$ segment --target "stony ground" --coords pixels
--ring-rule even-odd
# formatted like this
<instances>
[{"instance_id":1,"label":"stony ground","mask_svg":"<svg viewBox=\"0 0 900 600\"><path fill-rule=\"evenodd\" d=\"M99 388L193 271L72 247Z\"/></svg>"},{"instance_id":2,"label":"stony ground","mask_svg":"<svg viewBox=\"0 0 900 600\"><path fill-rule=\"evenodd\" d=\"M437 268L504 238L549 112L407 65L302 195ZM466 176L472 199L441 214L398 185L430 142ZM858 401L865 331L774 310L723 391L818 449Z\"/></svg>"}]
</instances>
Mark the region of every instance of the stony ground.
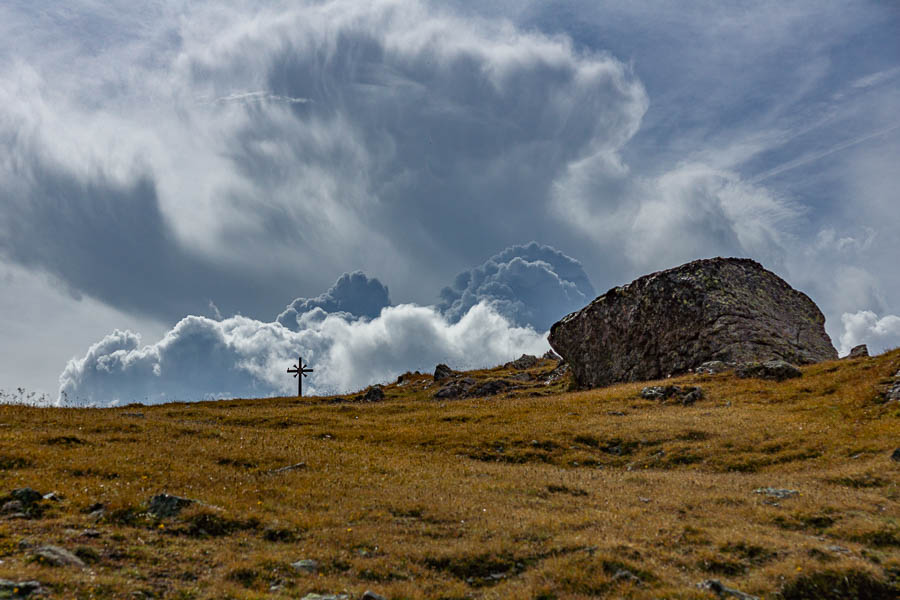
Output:
<instances>
[{"instance_id":1,"label":"stony ground","mask_svg":"<svg viewBox=\"0 0 900 600\"><path fill-rule=\"evenodd\" d=\"M830 362L804 368L802 377L778 383L719 373L570 393L551 360L456 375L436 383L430 374L405 376L400 382L341 398L243 400L97 410L0 406L0 574L0 597L119 598L313 598L317 596L430 599L697 598L897 598L900 580L900 452L900 402L885 400L900 368L900 350L879 357ZM643 385L701 386L702 397L686 404L679 397L641 398Z\"/></svg>"}]
</instances>

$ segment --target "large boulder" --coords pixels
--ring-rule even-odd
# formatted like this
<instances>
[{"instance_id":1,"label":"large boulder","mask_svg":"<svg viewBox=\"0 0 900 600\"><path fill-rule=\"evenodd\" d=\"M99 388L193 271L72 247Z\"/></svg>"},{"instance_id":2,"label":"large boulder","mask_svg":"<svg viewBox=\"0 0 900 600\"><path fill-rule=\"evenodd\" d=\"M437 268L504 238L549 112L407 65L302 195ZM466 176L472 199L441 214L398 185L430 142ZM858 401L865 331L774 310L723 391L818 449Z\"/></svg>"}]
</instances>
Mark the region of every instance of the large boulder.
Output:
<instances>
[{"instance_id":1,"label":"large boulder","mask_svg":"<svg viewBox=\"0 0 900 600\"><path fill-rule=\"evenodd\" d=\"M582 387L603 386L618 382L650 380L687 372L709 361L739 363L781 360L794 364L805 364L838 358L837 353L824 329L825 317L811 299L753 260L732 258L715 258L694 261L676 268L644 276L625 286L613 288L579 311L570 314L552 326L549 338L550 345L571 365L576 384Z\"/></svg>"}]
</instances>

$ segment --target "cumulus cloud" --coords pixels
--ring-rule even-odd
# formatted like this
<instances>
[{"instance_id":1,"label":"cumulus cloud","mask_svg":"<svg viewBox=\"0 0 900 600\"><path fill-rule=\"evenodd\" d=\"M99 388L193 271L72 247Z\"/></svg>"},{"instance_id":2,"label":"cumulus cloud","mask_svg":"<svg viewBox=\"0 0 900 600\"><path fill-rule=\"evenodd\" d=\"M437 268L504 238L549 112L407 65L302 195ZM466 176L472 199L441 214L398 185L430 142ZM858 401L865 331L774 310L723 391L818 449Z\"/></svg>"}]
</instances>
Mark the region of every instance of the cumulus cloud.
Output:
<instances>
[{"instance_id":1,"label":"cumulus cloud","mask_svg":"<svg viewBox=\"0 0 900 600\"><path fill-rule=\"evenodd\" d=\"M431 370L437 362L446 362L463 369L499 364L522 353L542 353L549 347L545 335L530 328L516 327L485 302L472 307L456 322L451 322L434 308L409 305L386 307L375 319L353 319L347 313L329 314L317 306L300 318L300 331L239 316L219 321L197 316L185 317L157 343L142 346L139 335L126 331L116 331L92 346L82 358L71 360L60 377L59 403L99 406L116 405L132 402L153 403L235 397L255 397L294 393L295 383L285 370L300 355L315 368L304 388L311 394L349 392L373 383L387 381L408 370Z\"/></svg>"},{"instance_id":2,"label":"cumulus cloud","mask_svg":"<svg viewBox=\"0 0 900 600\"><path fill-rule=\"evenodd\" d=\"M532 242L526 245L514 245L491 257L483 264L458 274L452 287L445 287L441 292L441 310L453 321L461 319L476 303L487 303L515 324L532 327L540 331L547 331L552 324L566 314L582 307L597 296L580 262L549 246Z\"/></svg>"},{"instance_id":3,"label":"cumulus cloud","mask_svg":"<svg viewBox=\"0 0 900 600\"><path fill-rule=\"evenodd\" d=\"M854 313L844 313L841 318L844 330L840 337L840 351L842 355L847 354L856 345L865 343L873 354L900 347L900 316L888 315L879 318L877 314L871 311L859 311Z\"/></svg>"},{"instance_id":4,"label":"cumulus cloud","mask_svg":"<svg viewBox=\"0 0 900 600\"><path fill-rule=\"evenodd\" d=\"M278 315L276 322L294 331L299 329L298 318L317 307L328 313L346 313L351 317L377 317L383 308L391 305L388 289L376 278L369 278L359 270L355 272L343 274L329 290L319 296L312 298L298 298L291 302L283 312Z\"/></svg>"}]
</instances>

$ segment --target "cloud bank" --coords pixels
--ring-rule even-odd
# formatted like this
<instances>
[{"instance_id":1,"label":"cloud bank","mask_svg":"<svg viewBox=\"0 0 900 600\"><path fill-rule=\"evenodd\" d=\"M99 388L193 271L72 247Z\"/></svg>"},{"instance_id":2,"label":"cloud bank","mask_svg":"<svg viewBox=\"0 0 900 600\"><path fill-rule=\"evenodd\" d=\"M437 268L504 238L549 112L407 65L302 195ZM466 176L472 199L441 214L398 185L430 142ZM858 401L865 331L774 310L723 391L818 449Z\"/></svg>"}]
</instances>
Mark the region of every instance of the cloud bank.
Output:
<instances>
[{"instance_id":1,"label":"cloud bank","mask_svg":"<svg viewBox=\"0 0 900 600\"><path fill-rule=\"evenodd\" d=\"M317 307L300 317L300 331L293 331L277 323L266 323L238 316L220 321L194 316L184 318L156 344L142 346L139 335L126 331L116 331L91 347L84 357L70 361L60 378L59 404L103 406L140 402L145 404L237 397L260 397L295 394L295 382L285 371L300 353L315 369L303 387L310 395L354 391L373 383L389 381L406 370L431 370L437 362L448 362L459 369L498 364L522 353L542 353L549 347L543 334L511 324L486 303L473 306L459 321L451 323L434 308L409 305L387 307L374 319L354 319L345 313L329 314Z\"/></svg>"},{"instance_id":2,"label":"cloud bank","mask_svg":"<svg viewBox=\"0 0 900 600\"><path fill-rule=\"evenodd\" d=\"M474 305L485 302L518 326L530 326L540 331L548 331L551 325L565 315L586 305L596 294L580 262L549 246L532 242L526 245L514 245L491 257L483 264L459 274L451 287L442 289L440 309L453 321L463 318Z\"/></svg>"}]
</instances>

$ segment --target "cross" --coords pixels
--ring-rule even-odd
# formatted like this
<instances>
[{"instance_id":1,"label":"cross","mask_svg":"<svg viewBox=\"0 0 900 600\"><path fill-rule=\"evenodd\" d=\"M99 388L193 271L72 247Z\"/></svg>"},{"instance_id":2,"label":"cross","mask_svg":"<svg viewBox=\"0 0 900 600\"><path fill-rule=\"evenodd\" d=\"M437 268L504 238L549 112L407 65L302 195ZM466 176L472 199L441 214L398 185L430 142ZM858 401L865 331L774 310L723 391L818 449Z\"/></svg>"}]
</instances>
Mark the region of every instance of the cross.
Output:
<instances>
[{"instance_id":1,"label":"cross","mask_svg":"<svg viewBox=\"0 0 900 600\"><path fill-rule=\"evenodd\" d=\"M307 367L309 365L303 365L302 356L298 358L298 363L287 370L288 373L293 373L293 377L298 378L298 396L302 397L302 381L303 377L307 377L307 373L313 372L313 369Z\"/></svg>"}]
</instances>

